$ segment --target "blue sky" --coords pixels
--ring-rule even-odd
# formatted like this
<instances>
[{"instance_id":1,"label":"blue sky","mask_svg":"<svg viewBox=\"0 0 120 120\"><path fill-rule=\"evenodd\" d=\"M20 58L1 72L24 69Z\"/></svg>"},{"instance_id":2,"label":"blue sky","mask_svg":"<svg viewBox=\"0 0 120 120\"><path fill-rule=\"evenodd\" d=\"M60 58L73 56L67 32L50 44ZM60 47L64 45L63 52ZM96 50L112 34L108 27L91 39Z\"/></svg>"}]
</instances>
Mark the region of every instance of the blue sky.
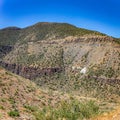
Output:
<instances>
[{"instance_id":1,"label":"blue sky","mask_svg":"<svg viewBox=\"0 0 120 120\"><path fill-rule=\"evenodd\" d=\"M66 22L75 25L79 27L95 30L105 33L111 36L118 37L120 38L120 0L0 0L0 28L11 26L25 27L33 24L39 22Z\"/></svg>"}]
</instances>

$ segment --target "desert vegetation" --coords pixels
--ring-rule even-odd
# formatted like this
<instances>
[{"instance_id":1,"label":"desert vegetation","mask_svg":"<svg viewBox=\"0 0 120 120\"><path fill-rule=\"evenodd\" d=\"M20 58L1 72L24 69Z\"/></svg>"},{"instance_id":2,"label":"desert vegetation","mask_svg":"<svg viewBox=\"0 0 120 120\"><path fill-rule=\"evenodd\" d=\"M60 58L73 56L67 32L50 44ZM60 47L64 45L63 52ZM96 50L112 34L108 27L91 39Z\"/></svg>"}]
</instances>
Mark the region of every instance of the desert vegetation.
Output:
<instances>
[{"instance_id":1,"label":"desert vegetation","mask_svg":"<svg viewBox=\"0 0 120 120\"><path fill-rule=\"evenodd\" d=\"M114 38L106 35L99 32L80 28L66 23L48 23L42 22L22 29L14 27L6 28L0 30L0 87L0 119L3 120L5 119L28 120L86 120L90 119L92 120L96 118L103 113L107 113L115 108L119 106L120 100L120 53L119 49L120 49L119 39ZM80 72L84 70L86 72Z\"/></svg>"}]
</instances>

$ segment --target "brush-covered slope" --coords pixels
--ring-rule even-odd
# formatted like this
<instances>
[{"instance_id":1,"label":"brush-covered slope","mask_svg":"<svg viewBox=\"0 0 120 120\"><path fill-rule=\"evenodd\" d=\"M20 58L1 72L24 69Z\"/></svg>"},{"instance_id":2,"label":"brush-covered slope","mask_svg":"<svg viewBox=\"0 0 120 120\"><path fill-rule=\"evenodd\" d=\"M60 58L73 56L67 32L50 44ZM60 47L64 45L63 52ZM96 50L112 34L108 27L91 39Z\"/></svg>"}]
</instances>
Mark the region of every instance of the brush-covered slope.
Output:
<instances>
[{"instance_id":1,"label":"brush-covered slope","mask_svg":"<svg viewBox=\"0 0 120 120\"><path fill-rule=\"evenodd\" d=\"M21 77L11 73L7 71L2 68L0 68L0 120L21 120L25 119L26 120L38 120L33 116L32 112L37 111L37 109L42 110L42 108L46 107L47 106L53 106L51 107L58 105L61 100L64 100L70 98L68 97L64 98L66 99L62 99L66 96L63 95L63 96L56 92L53 93L51 90L51 92L43 91L37 86L29 80L25 79ZM41 118L39 118L39 120L43 119Z\"/></svg>"},{"instance_id":2,"label":"brush-covered slope","mask_svg":"<svg viewBox=\"0 0 120 120\"><path fill-rule=\"evenodd\" d=\"M63 38L67 36L81 36L90 34L99 35L104 35L100 33L95 31L92 31L84 29L78 28L72 25L65 23L53 23L41 22L34 25L23 29L16 27L11 27L5 28L0 30L0 55L1 59L5 54L6 56L6 52L10 52L12 49L14 45L18 40L19 42L19 44L24 44L31 41L36 41L45 40L56 39ZM11 49L8 48L12 47L11 48Z\"/></svg>"},{"instance_id":3,"label":"brush-covered slope","mask_svg":"<svg viewBox=\"0 0 120 120\"><path fill-rule=\"evenodd\" d=\"M4 46L10 45L14 45L18 39L19 34L20 32L20 28L14 27L9 27L7 28L1 29L0 32L0 45L6 45Z\"/></svg>"},{"instance_id":4,"label":"brush-covered slope","mask_svg":"<svg viewBox=\"0 0 120 120\"><path fill-rule=\"evenodd\" d=\"M26 111L26 107L24 106L33 106L37 108L43 107L43 106L48 104L49 99L55 103L53 99L55 98L51 96L39 89L34 83L30 82L30 81L4 70L5 69L0 68L0 119L3 120L12 120L16 119L13 117L18 117L18 120L24 120L22 119L29 120L34 120L32 114ZM41 98L43 97L44 99Z\"/></svg>"},{"instance_id":5,"label":"brush-covered slope","mask_svg":"<svg viewBox=\"0 0 120 120\"><path fill-rule=\"evenodd\" d=\"M102 105L103 103L97 100L98 99L81 97L74 95L72 95L55 91L42 90L37 86L33 83L28 80L4 70L3 68L0 68L0 120L57 120L59 119L64 120L62 119L71 120L75 120L80 119L80 120L92 118L97 115L102 111L103 111ZM104 105L106 104L105 102Z\"/></svg>"},{"instance_id":6,"label":"brush-covered slope","mask_svg":"<svg viewBox=\"0 0 120 120\"><path fill-rule=\"evenodd\" d=\"M105 35L103 34L98 32L85 29L78 28L75 26L65 23L53 23L42 22L38 23L32 26L26 28L22 30L21 36L20 36L23 43L23 41L25 42L32 41L30 42L35 41L46 40L50 40L64 38L68 36L77 36L90 35L88 34L93 35Z\"/></svg>"},{"instance_id":7,"label":"brush-covered slope","mask_svg":"<svg viewBox=\"0 0 120 120\"><path fill-rule=\"evenodd\" d=\"M39 23L34 25L20 30L18 40L14 46L14 49L9 53L3 57L0 63L2 66L11 71L26 78L28 78L32 80L42 87L48 88L56 90L60 90L72 92L76 92L84 95L88 95L102 98L101 95L104 95L103 98L108 99L108 98L112 99L113 97L109 97L113 94L117 97L114 97L117 101L119 96L120 74L120 47L119 40L105 35L98 32L88 30L79 28L65 23Z\"/></svg>"},{"instance_id":8,"label":"brush-covered slope","mask_svg":"<svg viewBox=\"0 0 120 120\"><path fill-rule=\"evenodd\" d=\"M20 31L20 28L14 27L10 27L2 29L0 31L0 59L12 50L15 43L17 42Z\"/></svg>"},{"instance_id":9,"label":"brush-covered slope","mask_svg":"<svg viewBox=\"0 0 120 120\"><path fill-rule=\"evenodd\" d=\"M68 37L76 37L89 36L87 35L93 36L95 35L104 36L104 34L98 32L85 29L78 28L72 25L65 23L49 23L41 22L43 23L38 23L34 25L20 30L19 28L11 28L13 27L3 29L0 31L1 33L0 39L1 45L13 45L16 43L14 50L12 50L16 52L13 54L21 56L19 59L17 56L16 60L12 54L11 58L10 56L11 60L10 62L19 62L24 63L27 61L25 60L21 60L24 58L28 58L27 54L29 54L30 59L37 58L35 57L43 58L44 55L42 54L46 52L46 56L50 55L50 58L54 58L55 55L57 61L57 58L62 57L61 55L62 53L62 49L61 47L56 45L50 46L54 41L64 39L64 40ZM37 52L37 48L40 46L36 46L36 48L37 53L33 54L32 55L34 56L31 56L31 52L32 48L31 46L35 47L33 44L37 44L37 42L42 42L40 41L45 42L43 41L48 42L48 46L44 45L40 48L39 48ZM50 54L50 51L52 51L54 50L53 55ZM30 63L31 64L30 60L28 60ZM52 50L49 51L49 48L50 49ZM33 55L37 54L36 56ZM49 59L49 57L46 58ZM18 41L17 43L15 42ZM41 54L40 52L41 50ZM28 49L30 50L27 50Z\"/></svg>"}]
</instances>

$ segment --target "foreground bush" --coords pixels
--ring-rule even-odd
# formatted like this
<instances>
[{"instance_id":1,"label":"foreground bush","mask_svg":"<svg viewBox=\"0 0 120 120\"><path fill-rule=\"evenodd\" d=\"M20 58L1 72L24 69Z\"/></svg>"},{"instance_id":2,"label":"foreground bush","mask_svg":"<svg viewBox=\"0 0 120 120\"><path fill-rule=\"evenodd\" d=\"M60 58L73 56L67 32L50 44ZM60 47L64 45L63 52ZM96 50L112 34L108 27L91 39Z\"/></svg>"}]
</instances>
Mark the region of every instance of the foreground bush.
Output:
<instances>
[{"instance_id":1,"label":"foreground bush","mask_svg":"<svg viewBox=\"0 0 120 120\"><path fill-rule=\"evenodd\" d=\"M73 102L65 102L65 101L60 104L60 106L54 109L50 107L43 108L42 111L37 111L32 114L35 116L36 120L64 120L62 119L67 120L79 120L77 119L81 120L86 118L87 119L88 119L94 116L99 114L99 107L94 103L96 102L90 101L82 103L79 102L75 100L71 101Z\"/></svg>"},{"instance_id":2,"label":"foreground bush","mask_svg":"<svg viewBox=\"0 0 120 120\"><path fill-rule=\"evenodd\" d=\"M19 111L15 110L11 111L8 113L9 116L14 117L19 117L20 116Z\"/></svg>"}]
</instances>

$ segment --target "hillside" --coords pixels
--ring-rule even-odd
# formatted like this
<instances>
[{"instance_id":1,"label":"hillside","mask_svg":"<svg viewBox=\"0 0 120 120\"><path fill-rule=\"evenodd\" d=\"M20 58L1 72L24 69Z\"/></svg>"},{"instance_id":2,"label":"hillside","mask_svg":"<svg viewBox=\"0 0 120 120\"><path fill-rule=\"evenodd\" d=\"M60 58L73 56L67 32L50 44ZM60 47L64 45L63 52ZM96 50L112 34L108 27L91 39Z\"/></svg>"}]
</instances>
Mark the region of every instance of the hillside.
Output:
<instances>
[{"instance_id":1,"label":"hillside","mask_svg":"<svg viewBox=\"0 0 120 120\"><path fill-rule=\"evenodd\" d=\"M40 41L41 40L50 40L64 38L68 36L82 36L91 34L94 35L105 35L103 34L98 32L85 29L79 28L75 26L65 23L53 23L42 22L38 23L34 25L23 29L21 33L21 36L20 37L22 38L22 42L24 37L24 42Z\"/></svg>"},{"instance_id":2,"label":"hillside","mask_svg":"<svg viewBox=\"0 0 120 120\"><path fill-rule=\"evenodd\" d=\"M101 115L93 119L96 120L119 120L120 118L120 108L117 108L117 109L110 112L106 114Z\"/></svg>"},{"instance_id":3,"label":"hillside","mask_svg":"<svg viewBox=\"0 0 120 120\"><path fill-rule=\"evenodd\" d=\"M32 118L32 114L26 111L25 113L25 105L32 106L36 107L39 106L39 108L43 106L48 104L49 99L54 102L54 97L51 96L39 89L34 83L30 82L30 81L4 70L5 69L0 68L0 119L3 120L12 120L15 118L12 118L13 117L21 117L21 120L25 119L28 120L28 119L33 120ZM13 112L13 116L12 115L9 116L9 112L10 113L12 114L12 110ZM46 100L45 101L42 99L39 98L42 97ZM16 114L16 116L14 114L15 112ZM12 117L10 118L10 116ZM17 114L18 113L20 114Z\"/></svg>"},{"instance_id":4,"label":"hillside","mask_svg":"<svg viewBox=\"0 0 120 120\"><path fill-rule=\"evenodd\" d=\"M84 118L88 119L97 115L105 109L102 109L102 100L101 102L96 99L92 98L86 98L81 96L81 97L75 95L71 95L66 93L62 93L57 91L54 91L42 90L32 82L28 80L4 70L3 68L0 68L0 120L48 120L67 119L71 120L79 118L80 119L84 119ZM110 110L110 107L106 108ZM99 108L98 103L101 107ZM105 102L104 105L106 104Z\"/></svg>"},{"instance_id":5,"label":"hillside","mask_svg":"<svg viewBox=\"0 0 120 120\"><path fill-rule=\"evenodd\" d=\"M80 36L92 34L95 35L105 35L103 34L98 32L85 29L78 28L72 25L65 23L49 23L41 22L39 23L38 23L32 26L28 27L22 29L17 27L8 27L0 30L0 45L14 45L18 39L19 39L23 40L21 42L25 41L29 42L27 41L36 41L48 39L54 39L63 38L69 36L76 36L76 35Z\"/></svg>"},{"instance_id":6,"label":"hillside","mask_svg":"<svg viewBox=\"0 0 120 120\"><path fill-rule=\"evenodd\" d=\"M61 90L70 91L68 90L77 91L81 91L81 80L86 78L84 77L89 75L88 79L92 79L106 85L107 84L111 86L111 82L115 83L115 86L119 85L120 73L120 44L118 44L117 39L104 35L98 32L83 29L64 23L38 23L34 25L20 30L19 38L11 51L1 59L3 60L0 63L4 68L24 77L30 79L35 82L39 85L43 87L57 90ZM85 68L85 74L80 71L84 71ZM114 92L119 88L115 87L115 91ZM56 81L58 78L59 82Z\"/></svg>"},{"instance_id":7,"label":"hillside","mask_svg":"<svg viewBox=\"0 0 120 120\"><path fill-rule=\"evenodd\" d=\"M80 36L92 34L99 35L104 35L100 33L95 31L92 31L84 29L78 28L72 25L65 23L53 23L41 22L32 26L25 28L22 29L17 27L9 27L2 29L0 29L0 57L2 57L9 51L9 52L13 49L9 49L10 47L13 48L14 44L18 41L19 41L19 44L24 44L31 41L37 41L51 39L55 39L64 38L68 36ZM3 49L4 48L6 49Z\"/></svg>"},{"instance_id":8,"label":"hillside","mask_svg":"<svg viewBox=\"0 0 120 120\"><path fill-rule=\"evenodd\" d=\"M106 35L99 32L78 28L72 25L65 23L52 23L42 22L22 29L14 27L7 28L0 30L1 35L0 36L1 45L0 50L0 66L13 73L18 74L13 78L20 78L22 83L14 86L19 86L27 88L27 84L34 84L29 81L30 80L35 83L36 90L39 87L44 90L53 91L51 92L57 91L57 98L58 104L62 100L67 93L68 99L70 99L70 94L75 95L75 98L85 98L84 102L87 101L86 98L96 99L97 103L100 103L97 101L101 101L107 104L101 108L106 110L105 106L112 107L108 111L112 108L116 107L120 102L120 40ZM33 91L33 93L30 92L31 96L35 95L35 99L40 99L36 95L37 91ZM27 90L21 93L25 93L24 94L23 98L28 99L26 92ZM41 102L34 104L41 106ZM55 97L53 96L52 100L54 101ZM45 101L49 101L46 97ZM18 77L17 75L21 76L23 77ZM44 92L40 93L44 95ZM18 103L21 105L24 103ZM108 106L112 103L113 105ZM5 76L7 75L5 71ZM14 84L19 82L14 82ZM21 89L17 90L21 91ZM42 90L38 90L39 92ZM31 103L34 101L30 101Z\"/></svg>"},{"instance_id":9,"label":"hillside","mask_svg":"<svg viewBox=\"0 0 120 120\"><path fill-rule=\"evenodd\" d=\"M0 46L3 45L7 45L5 46L10 45L14 45L16 42L18 38L19 34L19 33L21 29L16 27L9 27L7 28L1 29L0 32Z\"/></svg>"},{"instance_id":10,"label":"hillside","mask_svg":"<svg viewBox=\"0 0 120 120\"><path fill-rule=\"evenodd\" d=\"M14 27L10 27L2 29L0 31L0 59L12 50L15 43L17 42L20 31L20 28Z\"/></svg>"}]
</instances>

